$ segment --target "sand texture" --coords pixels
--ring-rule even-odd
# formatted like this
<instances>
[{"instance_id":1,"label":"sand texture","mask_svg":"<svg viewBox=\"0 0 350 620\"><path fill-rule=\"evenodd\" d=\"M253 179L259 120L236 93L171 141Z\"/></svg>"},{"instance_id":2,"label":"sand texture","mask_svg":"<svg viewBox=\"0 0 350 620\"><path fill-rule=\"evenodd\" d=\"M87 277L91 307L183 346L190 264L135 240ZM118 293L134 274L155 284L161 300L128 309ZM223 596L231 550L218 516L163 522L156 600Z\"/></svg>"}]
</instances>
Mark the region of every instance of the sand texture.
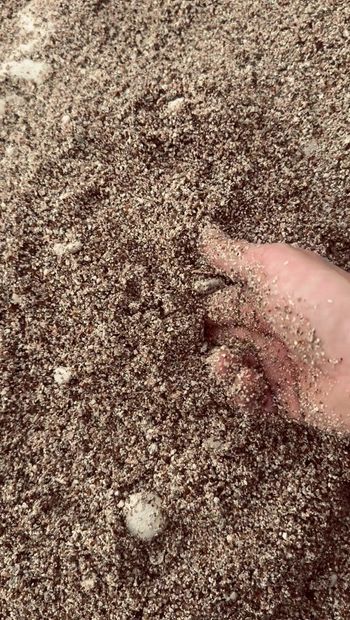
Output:
<instances>
[{"instance_id":1,"label":"sand texture","mask_svg":"<svg viewBox=\"0 0 350 620\"><path fill-rule=\"evenodd\" d=\"M302 426L283 417L234 410L207 371L208 346L202 329L208 291L200 281L219 277L198 253L198 237L206 222L215 222L231 235L254 241L287 241L316 251L350 270L349 207L349 0L237 0L31 0L3 0L0 7L0 84L1 308L2 322L0 462L0 617L9 620L342 620L350 619L350 479L349 440ZM142 504L128 529L125 516L129 497L157 497L157 507ZM157 534L142 521L157 512Z\"/></svg>"}]
</instances>

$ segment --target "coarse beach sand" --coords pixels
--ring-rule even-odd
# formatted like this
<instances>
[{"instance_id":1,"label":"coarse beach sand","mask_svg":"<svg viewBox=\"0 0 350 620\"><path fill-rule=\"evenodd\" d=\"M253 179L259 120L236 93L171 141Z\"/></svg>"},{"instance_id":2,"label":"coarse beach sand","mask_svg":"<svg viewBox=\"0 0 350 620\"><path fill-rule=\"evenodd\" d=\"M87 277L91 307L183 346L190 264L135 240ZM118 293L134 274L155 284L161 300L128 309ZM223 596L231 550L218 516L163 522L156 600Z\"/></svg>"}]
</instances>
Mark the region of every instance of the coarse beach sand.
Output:
<instances>
[{"instance_id":1,"label":"coarse beach sand","mask_svg":"<svg viewBox=\"0 0 350 620\"><path fill-rule=\"evenodd\" d=\"M349 210L349 4L347 0L236 0L31 0L3 0L0 7L1 265L2 324L0 462L0 617L6 620L349 620L350 614L350 488L349 438L318 431L282 416L234 409L207 370L208 345L203 328L207 299L202 282L218 276L198 252L198 238L206 222L216 223L233 237L265 242L284 241L317 251L343 268L350 269ZM156 514L157 528L141 520Z\"/></svg>"}]
</instances>

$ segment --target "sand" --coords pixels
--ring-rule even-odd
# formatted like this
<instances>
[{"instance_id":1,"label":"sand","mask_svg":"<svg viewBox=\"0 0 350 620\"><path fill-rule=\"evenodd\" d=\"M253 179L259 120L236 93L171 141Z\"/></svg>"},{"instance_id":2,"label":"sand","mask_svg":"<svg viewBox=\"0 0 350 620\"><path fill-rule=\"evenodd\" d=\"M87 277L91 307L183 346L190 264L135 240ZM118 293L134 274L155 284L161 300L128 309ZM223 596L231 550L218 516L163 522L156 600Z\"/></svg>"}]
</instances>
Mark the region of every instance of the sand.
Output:
<instances>
[{"instance_id":1,"label":"sand","mask_svg":"<svg viewBox=\"0 0 350 620\"><path fill-rule=\"evenodd\" d=\"M0 596L3 619L217 620L345 620L350 617L350 526L349 438L321 432L276 415L233 409L207 369L208 346L203 329L207 298L197 281L218 277L198 253L198 235L207 221L219 224L230 235L263 242L284 241L316 250L343 268L350 268L348 185L349 157L349 2L170 1L34 0L29 4L16 0L6 0L0 8L1 246L3 352L1 373L0 494ZM130 534L125 521L125 505L136 492L160 497L165 528L148 542Z\"/></svg>"}]
</instances>

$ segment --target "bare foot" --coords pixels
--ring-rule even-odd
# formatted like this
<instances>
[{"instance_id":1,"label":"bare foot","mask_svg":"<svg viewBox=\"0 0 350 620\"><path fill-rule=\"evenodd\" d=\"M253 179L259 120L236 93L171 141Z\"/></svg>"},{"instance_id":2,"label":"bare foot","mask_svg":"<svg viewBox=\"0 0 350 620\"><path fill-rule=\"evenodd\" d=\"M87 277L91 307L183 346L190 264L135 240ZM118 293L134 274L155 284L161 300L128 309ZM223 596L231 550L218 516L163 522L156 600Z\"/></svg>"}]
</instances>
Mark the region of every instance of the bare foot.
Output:
<instances>
[{"instance_id":1,"label":"bare foot","mask_svg":"<svg viewBox=\"0 0 350 620\"><path fill-rule=\"evenodd\" d=\"M230 277L234 283L209 297L207 324L208 337L217 347L209 359L215 376L223 382L234 403L241 405L262 402L267 410L280 405L293 417L322 428L350 431L350 275L315 253L284 244L253 244L243 241L234 241L216 227L206 227L203 233L200 244L202 252L212 266Z\"/></svg>"}]
</instances>

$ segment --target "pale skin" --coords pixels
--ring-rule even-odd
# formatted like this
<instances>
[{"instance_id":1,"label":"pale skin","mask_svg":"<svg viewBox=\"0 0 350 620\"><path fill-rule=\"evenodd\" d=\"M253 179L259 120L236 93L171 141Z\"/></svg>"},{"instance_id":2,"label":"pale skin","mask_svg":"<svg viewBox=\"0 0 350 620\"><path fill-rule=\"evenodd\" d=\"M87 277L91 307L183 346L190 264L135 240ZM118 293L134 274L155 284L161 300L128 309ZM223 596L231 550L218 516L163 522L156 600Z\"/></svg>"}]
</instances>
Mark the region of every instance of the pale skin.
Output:
<instances>
[{"instance_id":1,"label":"pale skin","mask_svg":"<svg viewBox=\"0 0 350 620\"><path fill-rule=\"evenodd\" d=\"M213 376L221 383L233 405L259 409L259 402L267 412L279 407L293 418L327 430L350 433L350 274L312 252L281 243L267 244L253 244L243 241L234 241L217 227L207 226L201 235L200 250L211 266L232 280L232 284L210 296L208 303L208 333L215 348L208 359ZM241 342L250 343L252 352L244 352L236 346Z\"/></svg>"}]
</instances>

